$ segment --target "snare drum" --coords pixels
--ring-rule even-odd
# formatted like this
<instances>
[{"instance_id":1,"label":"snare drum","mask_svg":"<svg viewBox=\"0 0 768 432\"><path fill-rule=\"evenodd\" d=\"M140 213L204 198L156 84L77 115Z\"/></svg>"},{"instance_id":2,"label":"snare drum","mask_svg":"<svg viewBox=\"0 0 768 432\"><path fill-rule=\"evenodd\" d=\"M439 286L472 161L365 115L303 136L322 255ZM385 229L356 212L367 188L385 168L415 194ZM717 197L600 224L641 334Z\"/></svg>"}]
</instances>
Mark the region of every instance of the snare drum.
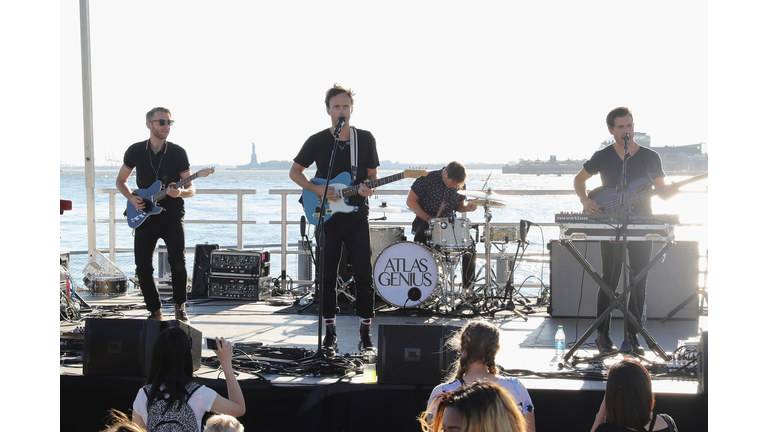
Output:
<instances>
[{"instance_id":1,"label":"snare drum","mask_svg":"<svg viewBox=\"0 0 768 432\"><path fill-rule=\"evenodd\" d=\"M519 227L505 226L507 227L490 227L490 242L506 242L515 241L520 239L519 231Z\"/></svg>"},{"instance_id":2,"label":"snare drum","mask_svg":"<svg viewBox=\"0 0 768 432\"><path fill-rule=\"evenodd\" d=\"M404 241L388 246L377 256L374 267L374 282L377 291L384 301L395 307L415 307L431 299L438 281L438 267L430 249L418 243Z\"/></svg>"},{"instance_id":3,"label":"snare drum","mask_svg":"<svg viewBox=\"0 0 768 432\"><path fill-rule=\"evenodd\" d=\"M374 265L377 256L388 246L404 240L404 227L371 227L370 230L371 256L371 264Z\"/></svg>"},{"instance_id":4,"label":"snare drum","mask_svg":"<svg viewBox=\"0 0 768 432\"><path fill-rule=\"evenodd\" d=\"M432 247L439 248L443 250L462 250L467 248L471 245L470 228L470 220L463 218L456 218L451 223L449 218L436 218L430 220L430 228L428 232L432 236L429 242Z\"/></svg>"},{"instance_id":5,"label":"snare drum","mask_svg":"<svg viewBox=\"0 0 768 432\"><path fill-rule=\"evenodd\" d=\"M127 276L123 275L117 275L113 276L92 276L90 283L91 293L97 295L125 295L127 290L128 284Z\"/></svg>"}]
</instances>

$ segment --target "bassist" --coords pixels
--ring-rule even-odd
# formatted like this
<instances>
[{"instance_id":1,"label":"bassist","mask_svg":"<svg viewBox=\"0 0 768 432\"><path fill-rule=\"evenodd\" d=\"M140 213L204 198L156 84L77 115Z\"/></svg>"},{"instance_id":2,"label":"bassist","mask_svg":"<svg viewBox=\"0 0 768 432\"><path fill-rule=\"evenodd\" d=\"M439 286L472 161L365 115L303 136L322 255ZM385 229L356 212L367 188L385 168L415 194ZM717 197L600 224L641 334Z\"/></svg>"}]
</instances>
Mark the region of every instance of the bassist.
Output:
<instances>
[{"instance_id":1,"label":"bassist","mask_svg":"<svg viewBox=\"0 0 768 432\"><path fill-rule=\"evenodd\" d=\"M353 109L353 91L336 84L326 92L325 103L331 125L308 138L293 161L288 175L297 185L322 197L326 182L316 184L309 180L304 172L311 164L316 163L315 178L332 179L344 172L357 171L352 176L352 185L360 185L359 193L349 198L349 204L359 208L354 212L337 214L324 222L325 238L325 248L323 278L320 282L323 296L323 316L325 336L322 342L324 354L334 356L338 347L335 322L337 310L336 281L343 245L351 260L356 288L356 308L360 321L359 331L360 335L359 349L374 348L371 332L374 304L374 290L372 276L370 238L368 218L368 197L374 193L366 184L377 179L379 162L375 139L370 132L350 127L349 122ZM335 141L334 130L338 128L340 116L346 119L338 133L339 140L332 172L327 173ZM340 191L328 189L327 200L336 201L342 199ZM352 157L351 135L356 133L356 157ZM305 206L314 204L303 202Z\"/></svg>"},{"instance_id":2,"label":"bassist","mask_svg":"<svg viewBox=\"0 0 768 432\"><path fill-rule=\"evenodd\" d=\"M149 139L135 143L126 150L122 166L116 180L116 187L137 210L144 210L147 203L130 188L127 181L135 168L138 189L147 189L159 179L167 190L167 196L162 199L163 211L147 219L134 231L134 251L137 276L149 315L149 319L163 320L162 307L154 277L153 256L158 240L163 239L167 248L171 270L175 319L185 321L189 321L185 310L187 277L185 257L184 198L190 198L195 195L195 188L192 182L187 183L184 188L174 188L174 184L190 176L190 166L185 149L167 140L173 122L169 109L161 107L155 107L146 114L146 126L150 132Z\"/></svg>"},{"instance_id":3,"label":"bassist","mask_svg":"<svg viewBox=\"0 0 768 432\"><path fill-rule=\"evenodd\" d=\"M624 137L628 136L627 184L638 179L647 179L659 192L661 199L668 199L675 191L675 187L666 187L660 155L649 148L638 145L634 140L634 125L632 113L628 108L620 107L611 111L606 118L608 129L615 139L614 144L597 151L589 160L585 162L582 169L574 178L574 189L586 212L597 213L603 210L598 202L588 196L586 190L586 181L593 176L599 174L603 186L615 188L620 183L624 156ZM619 244L601 240L602 278L615 293L622 270ZM649 264L653 247L651 242L639 241L627 243L629 262L632 273L637 274ZM646 277L638 282L630 294L628 307L630 312L639 320L642 315L646 294ZM596 345L601 353L617 350L610 337L610 316L597 329ZM641 355L645 352L637 337L638 329L630 327L628 337L632 350ZM609 307L609 296L601 290L597 292L597 318ZM650 199L637 204L630 210L634 213L652 214Z\"/></svg>"}]
</instances>

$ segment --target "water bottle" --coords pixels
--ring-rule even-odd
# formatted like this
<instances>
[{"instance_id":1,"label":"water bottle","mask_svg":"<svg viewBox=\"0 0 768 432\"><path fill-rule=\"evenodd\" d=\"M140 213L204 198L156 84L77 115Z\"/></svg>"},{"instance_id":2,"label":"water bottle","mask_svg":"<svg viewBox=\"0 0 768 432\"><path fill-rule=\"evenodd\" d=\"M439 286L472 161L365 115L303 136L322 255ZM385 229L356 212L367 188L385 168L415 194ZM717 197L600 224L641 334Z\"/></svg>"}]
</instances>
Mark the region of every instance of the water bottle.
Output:
<instances>
[{"instance_id":1,"label":"water bottle","mask_svg":"<svg viewBox=\"0 0 768 432\"><path fill-rule=\"evenodd\" d=\"M556 357L562 359L565 353L565 334L562 325L559 325L555 337L555 353Z\"/></svg>"}]
</instances>

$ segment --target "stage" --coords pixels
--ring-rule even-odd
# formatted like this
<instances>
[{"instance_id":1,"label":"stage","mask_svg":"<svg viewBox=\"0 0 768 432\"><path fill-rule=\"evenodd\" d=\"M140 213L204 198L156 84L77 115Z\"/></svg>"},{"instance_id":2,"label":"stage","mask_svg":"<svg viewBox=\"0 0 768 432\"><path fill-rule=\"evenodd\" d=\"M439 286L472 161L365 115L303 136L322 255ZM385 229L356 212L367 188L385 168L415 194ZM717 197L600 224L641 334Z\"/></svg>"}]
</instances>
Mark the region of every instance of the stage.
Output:
<instances>
[{"instance_id":1,"label":"stage","mask_svg":"<svg viewBox=\"0 0 768 432\"><path fill-rule=\"evenodd\" d=\"M327 368L315 373L250 373L242 370L238 376L249 410L241 419L247 431L316 430L370 431L375 430L420 431L416 417L424 408L434 384L364 384L361 373L326 373ZM535 306L536 298L531 298L525 319L507 310L483 317L500 328L502 337L497 363L507 372L519 377L534 399L537 431L588 430L600 405L605 385L600 367L588 364L567 365L561 370L553 363L555 333L559 324L564 327L567 345L573 344L595 320L584 318L551 318L545 306ZM203 337L223 337L234 343L263 344L263 348L284 348L311 354L318 346L318 321L316 304L302 310L288 298L275 298L264 301L225 300L202 298L189 300L187 308L191 326L200 331ZM82 360L63 355L60 370L60 396L61 430L96 431L103 426L102 420L111 407L129 413L132 402L143 381L141 376L83 374ZM653 381L657 411L672 414L680 430L707 430L707 393L702 391L698 377L664 376L658 372ZM707 316L696 319L649 319L644 326L666 353L672 353L682 341L696 341L707 328ZM471 313L457 313L453 316L428 314L417 310L388 307L379 305L373 329L373 340L377 342L379 325L460 326L473 317ZM88 291L78 293L99 314L94 319L144 319L147 315L140 292L132 287L122 296L91 295ZM342 313L337 318L340 355L350 361L358 356L358 318L342 305ZM225 382L216 369L207 365L206 359L216 354L202 346L202 364L196 375L200 382L226 395ZM61 321L62 340L76 344L85 324ZM592 335L574 355L582 359L597 353ZM623 321L615 318L612 323L613 341L620 345ZM163 302L165 321L173 318L173 305ZM640 338L649 362L661 362ZM607 366L621 358L617 355L597 362Z\"/></svg>"}]
</instances>

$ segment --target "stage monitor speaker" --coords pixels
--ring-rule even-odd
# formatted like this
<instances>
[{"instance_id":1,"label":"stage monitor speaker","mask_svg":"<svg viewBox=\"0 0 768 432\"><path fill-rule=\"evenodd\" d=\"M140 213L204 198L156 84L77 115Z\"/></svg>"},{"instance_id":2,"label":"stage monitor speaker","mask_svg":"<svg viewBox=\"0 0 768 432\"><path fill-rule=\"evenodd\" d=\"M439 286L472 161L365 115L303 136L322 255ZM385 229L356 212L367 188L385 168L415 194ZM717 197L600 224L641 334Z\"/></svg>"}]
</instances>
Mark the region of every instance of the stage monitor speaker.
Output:
<instances>
[{"instance_id":1,"label":"stage monitor speaker","mask_svg":"<svg viewBox=\"0 0 768 432\"><path fill-rule=\"evenodd\" d=\"M446 380L450 367L457 356L457 352L446 347L445 343L459 328L454 326L442 325L389 324L379 324L378 329L378 337L379 347L377 363L377 382L383 384L419 384L436 385Z\"/></svg>"},{"instance_id":2,"label":"stage monitor speaker","mask_svg":"<svg viewBox=\"0 0 768 432\"><path fill-rule=\"evenodd\" d=\"M179 327L188 334L192 348L193 370L199 369L201 365L202 335L201 331L184 322L176 320L165 321L141 319L119 319L87 318L85 325L83 364L83 374L88 375L148 376L155 342L160 333L168 328Z\"/></svg>"},{"instance_id":3,"label":"stage monitor speaker","mask_svg":"<svg viewBox=\"0 0 768 432\"><path fill-rule=\"evenodd\" d=\"M217 244L207 244L197 244L195 248L195 252L192 282L192 289L187 298L202 298L207 297L211 271L210 260L212 251L220 248Z\"/></svg>"},{"instance_id":4,"label":"stage monitor speaker","mask_svg":"<svg viewBox=\"0 0 768 432\"><path fill-rule=\"evenodd\" d=\"M704 331L701 335L697 348L698 355L697 372L699 385L698 386L698 392L706 394L708 391L708 331Z\"/></svg>"},{"instance_id":5,"label":"stage monitor speaker","mask_svg":"<svg viewBox=\"0 0 768 432\"><path fill-rule=\"evenodd\" d=\"M697 241L681 241L675 243L666 253L666 257L659 260L651 269L647 277L646 300L646 315L648 319L663 319L674 309L685 301L698 290L699 276L699 246ZM556 240L549 243L550 257L551 315L556 318L596 318L596 300L599 287L568 250ZM600 247L599 241L574 241L573 244L592 266L598 274L602 274ZM696 301L691 301L671 318L696 320L698 315L698 306ZM663 247L663 243L653 243L653 256ZM624 271L616 292L623 292ZM613 311L612 317L619 318L623 315L618 309Z\"/></svg>"}]
</instances>

